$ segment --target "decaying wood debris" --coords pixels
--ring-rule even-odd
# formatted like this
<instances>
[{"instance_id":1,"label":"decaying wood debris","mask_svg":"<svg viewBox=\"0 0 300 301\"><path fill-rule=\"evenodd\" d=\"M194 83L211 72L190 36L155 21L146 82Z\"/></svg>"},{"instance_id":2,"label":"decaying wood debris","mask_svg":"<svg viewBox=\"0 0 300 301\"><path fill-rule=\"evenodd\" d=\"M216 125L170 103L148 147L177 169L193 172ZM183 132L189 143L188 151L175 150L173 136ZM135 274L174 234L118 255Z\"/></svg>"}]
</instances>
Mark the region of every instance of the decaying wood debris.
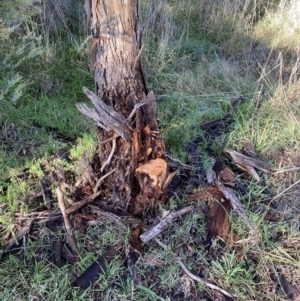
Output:
<instances>
[{"instance_id":1,"label":"decaying wood debris","mask_svg":"<svg viewBox=\"0 0 300 301\"><path fill-rule=\"evenodd\" d=\"M182 215L192 211L196 207L190 206L177 211L174 211L172 212L155 226L151 229L143 233L140 237L141 241L145 243L149 241L159 235L168 225L172 223L173 220L181 216Z\"/></svg>"},{"instance_id":2,"label":"decaying wood debris","mask_svg":"<svg viewBox=\"0 0 300 301\"><path fill-rule=\"evenodd\" d=\"M118 247L111 247L101 256L94 262L91 265L87 270L72 283L73 286L78 287L82 287L80 288L85 289L87 288L98 279L101 273L105 273L107 266L108 263L114 258L115 254L119 251L121 247L117 246Z\"/></svg>"}]
</instances>

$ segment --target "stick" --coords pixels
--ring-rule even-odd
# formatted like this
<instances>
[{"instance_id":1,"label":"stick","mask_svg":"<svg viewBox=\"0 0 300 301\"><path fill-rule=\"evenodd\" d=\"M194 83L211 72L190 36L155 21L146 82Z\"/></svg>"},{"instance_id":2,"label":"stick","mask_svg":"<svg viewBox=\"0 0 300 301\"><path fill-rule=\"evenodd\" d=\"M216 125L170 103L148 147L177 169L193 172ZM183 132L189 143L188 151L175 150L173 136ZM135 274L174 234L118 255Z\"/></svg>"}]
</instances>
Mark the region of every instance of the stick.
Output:
<instances>
[{"instance_id":1,"label":"stick","mask_svg":"<svg viewBox=\"0 0 300 301\"><path fill-rule=\"evenodd\" d=\"M112 140L112 146L110 154L107 160L102 166L100 172L101 170L101 174L102 173L106 166L110 164L111 160L116 148L116 138Z\"/></svg>"},{"instance_id":2,"label":"stick","mask_svg":"<svg viewBox=\"0 0 300 301\"><path fill-rule=\"evenodd\" d=\"M172 254L175 259L178 263L184 272L191 278L201 283L206 286L210 287L212 289L216 290L229 297L233 299L235 299L235 296L227 291L205 280L197 276L190 272L186 266L179 257L176 257L175 254ZM159 239L155 238L155 240L165 251L169 251L166 245L163 244Z\"/></svg>"},{"instance_id":3,"label":"stick","mask_svg":"<svg viewBox=\"0 0 300 301\"><path fill-rule=\"evenodd\" d=\"M135 105L132 111L129 116L128 116L126 120L129 121L132 119L137 110L137 109L146 104L145 101L144 103L140 103L136 104Z\"/></svg>"},{"instance_id":4,"label":"stick","mask_svg":"<svg viewBox=\"0 0 300 301\"><path fill-rule=\"evenodd\" d=\"M282 173L296 171L300 170L300 167L293 167L295 168L291 168L285 169L277 170L272 174L276 175Z\"/></svg>"},{"instance_id":5,"label":"stick","mask_svg":"<svg viewBox=\"0 0 300 301\"><path fill-rule=\"evenodd\" d=\"M293 187L300 183L300 180L297 181L281 192L271 199L267 206L265 211L258 223L259 226L260 224L267 213L267 211L269 208L271 203L275 200L280 197L286 192Z\"/></svg>"},{"instance_id":6,"label":"stick","mask_svg":"<svg viewBox=\"0 0 300 301\"><path fill-rule=\"evenodd\" d=\"M178 217L195 209L195 206L188 206L190 207L186 207L178 211L174 211L172 212L165 218L161 221L155 226L151 229L147 231L140 236L141 241L144 243L148 242L149 241L159 235L172 221Z\"/></svg>"},{"instance_id":7,"label":"stick","mask_svg":"<svg viewBox=\"0 0 300 301\"><path fill-rule=\"evenodd\" d=\"M67 208L65 212L69 215L80 209L85 205L91 203L95 200L95 198L101 194L101 191L97 192L92 195L81 201L77 202L74 203L71 207Z\"/></svg>"},{"instance_id":8,"label":"stick","mask_svg":"<svg viewBox=\"0 0 300 301\"><path fill-rule=\"evenodd\" d=\"M249 219L244 210L242 205L239 200L234 191L229 188L228 188L219 181L217 180L214 181L214 182L217 187L222 191L226 199L230 200L232 206L234 210L235 211L242 217L249 228L251 230L256 231L255 227L254 226Z\"/></svg>"},{"instance_id":9,"label":"stick","mask_svg":"<svg viewBox=\"0 0 300 301\"><path fill-rule=\"evenodd\" d=\"M72 233L72 227L71 222L69 216L66 212L66 208L65 207L63 193L61 189L61 188L58 187L56 190L57 197L58 199L58 203L61 210L63 216L67 234L67 240L72 251L77 255L79 254L76 244L76 242Z\"/></svg>"},{"instance_id":10,"label":"stick","mask_svg":"<svg viewBox=\"0 0 300 301\"><path fill-rule=\"evenodd\" d=\"M184 169L188 170L192 170L193 168L190 166L181 162L180 160L172 158L172 157L166 154L165 153L165 157L170 160L174 162L175 164L180 166Z\"/></svg>"},{"instance_id":11,"label":"stick","mask_svg":"<svg viewBox=\"0 0 300 301\"><path fill-rule=\"evenodd\" d=\"M93 190L95 196L96 193L97 195L97 190L98 188L101 184L103 180L111 174L116 171L116 168L115 168L100 178L97 183Z\"/></svg>"}]
</instances>

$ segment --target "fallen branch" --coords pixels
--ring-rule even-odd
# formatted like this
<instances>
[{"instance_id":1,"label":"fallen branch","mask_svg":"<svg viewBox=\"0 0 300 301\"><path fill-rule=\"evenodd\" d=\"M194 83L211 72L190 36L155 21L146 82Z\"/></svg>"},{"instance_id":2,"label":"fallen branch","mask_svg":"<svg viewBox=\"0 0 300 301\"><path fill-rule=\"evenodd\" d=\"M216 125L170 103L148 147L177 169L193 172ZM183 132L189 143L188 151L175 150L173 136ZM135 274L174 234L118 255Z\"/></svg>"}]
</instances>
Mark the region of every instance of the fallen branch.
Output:
<instances>
[{"instance_id":1,"label":"fallen branch","mask_svg":"<svg viewBox=\"0 0 300 301\"><path fill-rule=\"evenodd\" d=\"M155 226L151 229L147 231L140 236L141 241L144 243L148 242L149 241L159 235L172 221L178 217L191 211L197 207L193 206L188 206L190 207L186 207L178 211L174 211L169 214L168 216L161 221Z\"/></svg>"},{"instance_id":2,"label":"fallen branch","mask_svg":"<svg viewBox=\"0 0 300 301\"><path fill-rule=\"evenodd\" d=\"M66 214L70 215L71 214L75 212L80 209L87 204L94 202L95 198L101 194L101 191L99 191L81 201L76 202L70 207L66 209Z\"/></svg>"},{"instance_id":3,"label":"fallen branch","mask_svg":"<svg viewBox=\"0 0 300 301\"><path fill-rule=\"evenodd\" d=\"M190 272L186 266L179 257L175 256L175 254L172 254L174 259L176 260L184 272L191 278L214 290L221 292L221 293L230 298L235 299L235 296L227 291L205 280L195 275L191 272ZM169 252L169 251L166 245L163 244L160 240L156 238L155 240L164 250Z\"/></svg>"},{"instance_id":4,"label":"fallen branch","mask_svg":"<svg viewBox=\"0 0 300 301\"><path fill-rule=\"evenodd\" d=\"M192 170L194 169L190 166L181 162L180 160L172 158L172 157L166 154L165 153L165 157L173 162L174 162L174 163L178 168L178 166L184 169L188 170Z\"/></svg>"},{"instance_id":5,"label":"fallen branch","mask_svg":"<svg viewBox=\"0 0 300 301\"><path fill-rule=\"evenodd\" d=\"M259 159L253 158L249 156L244 155L234 150L228 148L224 148L224 152L228 153L231 157L235 164L236 164L243 167L248 166L261 170L262 170L265 172L269 172L273 170L274 169L271 164L268 163Z\"/></svg>"},{"instance_id":6,"label":"fallen branch","mask_svg":"<svg viewBox=\"0 0 300 301\"><path fill-rule=\"evenodd\" d=\"M249 229L253 231L257 231L256 229L249 219L244 210L243 207L234 191L224 185L224 184L217 180L214 180L214 184L221 190L224 195L226 199L230 200L233 210L237 212L237 214L241 216L242 217L249 228Z\"/></svg>"},{"instance_id":7,"label":"fallen branch","mask_svg":"<svg viewBox=\"0 0 300 301\"><path fill-rule=\"evenodd\" d=\"M63 194L62 190L58 187L56 190L57 197L58 199L58 203L61 210L63 216L67 234L67 240L71 249L74 254L78 255L79 253L77 248L75 239L72 232L72 227L71 222L69 216L66 212L66 208L65 207Z\"/></svg>"}]
</instances>

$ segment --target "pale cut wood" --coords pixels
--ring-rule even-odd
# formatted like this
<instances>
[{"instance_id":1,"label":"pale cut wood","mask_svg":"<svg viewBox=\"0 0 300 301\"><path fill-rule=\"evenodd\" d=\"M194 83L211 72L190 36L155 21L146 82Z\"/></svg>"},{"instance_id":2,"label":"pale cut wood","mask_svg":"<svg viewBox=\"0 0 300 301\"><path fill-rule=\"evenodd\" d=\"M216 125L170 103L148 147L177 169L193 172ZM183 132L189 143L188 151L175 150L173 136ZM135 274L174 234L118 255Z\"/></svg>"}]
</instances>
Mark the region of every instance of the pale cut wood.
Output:
<instances>
[{"instance_id":1,"label":"pale cut wood","mask_svg":"<svg viewBox=\"0 0 300 301\"><path fill-rule=\"evenodd\" d=\"M145 164L138 167L135 172L138 179L141 187L145 187L144 186L149 184L148 178L151 182L149 186L162 188L165 181L167 177L167 164L165 160L158 158L160 159L150 160L150 162Z\"/></svg>"}]
</instances>

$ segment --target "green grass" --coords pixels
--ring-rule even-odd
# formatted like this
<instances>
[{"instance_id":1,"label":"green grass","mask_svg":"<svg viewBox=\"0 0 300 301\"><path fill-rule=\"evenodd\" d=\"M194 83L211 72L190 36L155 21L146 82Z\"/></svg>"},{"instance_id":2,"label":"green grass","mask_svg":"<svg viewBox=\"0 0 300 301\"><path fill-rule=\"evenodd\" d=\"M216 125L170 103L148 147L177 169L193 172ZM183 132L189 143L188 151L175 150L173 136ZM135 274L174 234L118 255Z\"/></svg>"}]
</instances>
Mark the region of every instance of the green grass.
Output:
<instances>
[{"instance_id":1,"label":"green grass","mask_svg":"<svg viewBox=\"0 0 300 301\"><path fill-rule=\"evenodd\" d=\"M228 163L228 158L221 152L224 147L240 149L245 138L253 140L258 155L280 168L299 167L299 118L300 114L299 99L299 6L296 0L278 7L278 1L219 1L142 1L142 12L144 28L144 45L143 62L149 85L157 97L159 126L169 154L183 161L190 160L185 147L188 142L200 136L202 143L198 146L204 168L209 167L210 162L204 149L208 147ZM205 240L207 220L202 212L194 212L184 216L168 227L159 239L168 247L168 253L152 241L137 262L137 269L140 282L134 285L120 255L110 263L106 275L85 291L72 288L70 283L101 254L107 245L127 245L129 234L108 220L97 226L91 226L86 235L77 234L81 258L74 266L65 265L59 270L51 261L50 241L44 228L26 241L24 258L12 253L0 262L0 300L68 300L169 300L179 296L187 300L214 300L218 297L215 292L193 281L182 273L173 256L180 256L190 270L211 282L237 295L238 300L287 300L278 281L281 274L296 287L300 287L299 259L300 239L298 225L299 185L291 186L299 180L299 171L292 171L287 173L263 174L266 184L273 196L286 192L276 198L274 207L270 205L271 198L259 184L249 181L248 193L240 197L249 218L259 229L262 239L258 242L247 240L249 232L242 219L230 212L231 231L239 235L239 244L216 237L208 253L201 243ZM40 205L34 202L24 203L21 199L40 191L38 181L43 175L39 164L62 149L66 150L73 161L61 164L75 175L83 175L85 158L91 159L97 142L93 123L78 112L74 104L88 101L82 92L82 86L94 87L89 65L89 54L87 46L78 54L77 50L85 38L83 15L74 8L69 14L62 14L56 25L43 20L38 28L33 19L24 18L25 25L13 33L3 30L0 35L0 93L0 232L2 244L6 234L15 231L14 212L25 212ZM230 110L232 101L242 96L247 100L234 111L234 121L227 130L214 140L208 139L199 124L221 116ZM163 209L188 206L188 201L176 195ZM18 177L27 169L32 172L29 178ZM25 33L27 46L22 48L21 38ZM34 49L38 54L30 58L28 56ZM3 53L11 55L8 62ZM32 38L35 32L39 38ZM192 192L188 186L186 193Z\"/></svg>"}]
</instances>

